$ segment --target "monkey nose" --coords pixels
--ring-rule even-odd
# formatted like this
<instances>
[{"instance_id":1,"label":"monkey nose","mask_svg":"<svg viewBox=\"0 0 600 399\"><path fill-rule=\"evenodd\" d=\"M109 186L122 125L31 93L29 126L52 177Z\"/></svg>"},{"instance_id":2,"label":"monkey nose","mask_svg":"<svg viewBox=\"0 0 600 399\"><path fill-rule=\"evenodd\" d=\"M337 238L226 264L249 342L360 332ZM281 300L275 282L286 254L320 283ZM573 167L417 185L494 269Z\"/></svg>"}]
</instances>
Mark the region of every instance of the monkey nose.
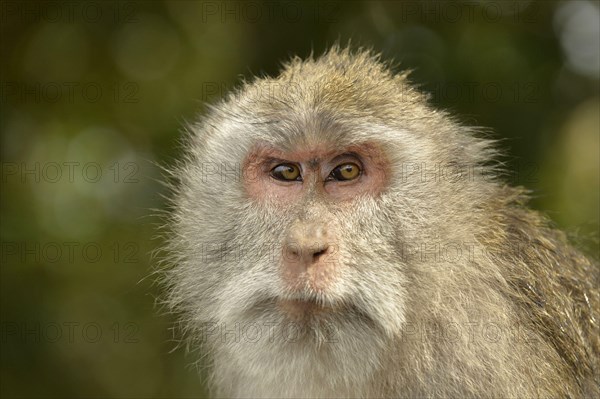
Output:
<instances>
[{"instance_id":1,"label":"monkey nose","mask_svg":"<svg viewBox=\"0 0 600 399\"><path fill-rule=\"evenodd\" d=\"M312 289L318 291L326 290L334 281L338 271L337 256L335 249L335 235L332 228L323 223L305 223L297 221L288 232L283 244L282 274L283 280L287 287L293 290L302 289L308 285Z\"/></svg>"},{"instance_id":2,"label":"monkey nose","mask_svg":"<svg viewBox=\"0 0 600 399\"><path fill-rule=\"evenodd\" d=\"M292 241L286 243L284 253L286 262L289 263L300 264L307 267L317 263L330 251L330 245L325 241L304 242L300 241Z\"/></svg>"},{"instance_id":3,"label":"monkey nose","mask_svg":"<svg viewBox=\"0 0 600 399\"><path fill-rule=\"evenodd\" d=\"M299 262L306 266L316 263L327 254L330 250L331 245L330 241L330 235L326 226L319 223L305 223L297 222L289 231L284 244L284 253L287 257L286 261L290 261L295 263Z\"/></svg>"}]
</instances>

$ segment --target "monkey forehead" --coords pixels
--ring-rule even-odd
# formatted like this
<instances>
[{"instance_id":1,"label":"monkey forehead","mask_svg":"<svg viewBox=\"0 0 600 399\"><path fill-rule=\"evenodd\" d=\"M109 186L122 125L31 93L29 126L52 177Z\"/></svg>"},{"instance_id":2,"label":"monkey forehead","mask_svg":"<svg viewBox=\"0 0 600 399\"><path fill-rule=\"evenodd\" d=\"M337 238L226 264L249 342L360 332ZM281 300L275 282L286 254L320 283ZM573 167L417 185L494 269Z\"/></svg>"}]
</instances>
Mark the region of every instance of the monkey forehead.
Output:
<instances>
[{"instance_id":1,"label":"monkey forehead","mask_svg":"<svg viewBox=\"0 0 600 399\"><path fill-rule=\"evenodd\" d=\"M322 162L327 161L338 155L349 153L356 154L366 160L376 162L377 166L381 166L387 163L387 157L381 147L381 146L374 142L365 142L358 145L336 146L328 145L330 146L316 144L304 146L293 150L288 150L281 148L275 147L266 143L260 143L253 146L247 155L244 165L249 166L271 159L278 159L282 160L306 163L312 166L315 166Z\"/></svg>"},{"instance_id":2,"label":"monkey forehead","mask_svg":"<svg viewBox=\"0 0 600 399\"><path fill-rule=\"evenodd\" d=\"M284 109L280 108L281 104L275 105L259 102L253 103L246 99L243 108L228 108L217 110L219 118L211 120L206 127L209 133L201 138L211 143L221 145L226 142L230 151L239 149L245 153L255 145L260 144L286 152L295 152L300 158L309 153L314 157L325 157L331 152L344 147L359 146L368 141L386 147L401 145L407 147L418 135L410 124L388 124L368 114L360 115L343 109L339 110L320 104L306 104Z\"/></svg>"}]
</instances>

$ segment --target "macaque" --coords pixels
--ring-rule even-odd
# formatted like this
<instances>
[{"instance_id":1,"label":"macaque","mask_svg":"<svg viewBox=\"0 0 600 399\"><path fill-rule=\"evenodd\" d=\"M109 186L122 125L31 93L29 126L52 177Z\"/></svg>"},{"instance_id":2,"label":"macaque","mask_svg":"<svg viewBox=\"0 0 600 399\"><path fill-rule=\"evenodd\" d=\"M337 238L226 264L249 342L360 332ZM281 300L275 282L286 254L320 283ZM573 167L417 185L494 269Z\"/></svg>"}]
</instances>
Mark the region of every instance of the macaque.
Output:
<instances>
[{"instance_id":1,"label":"macaque","mask_svg":"<svg viewBox=\"0 0 600 399\"><path fill-rule=\"evenodd\" d=\"M189 346L208 360L210 393L217 397L249 397L308 398L337 397L568 398L599 397L600 309L598 262L577 251L541 214L527 207L527 190L503 183L494 144L476 128L467 126L429 104L428 96L409 84L407 73L396 73L373 52L335 46L319 57L290 60L277 78L259 78L244 85L210 108L208 114L188 127L183 160L171 170L174 187L166 232L165 301L178 316Z\"/></svg>"}]
</instances>

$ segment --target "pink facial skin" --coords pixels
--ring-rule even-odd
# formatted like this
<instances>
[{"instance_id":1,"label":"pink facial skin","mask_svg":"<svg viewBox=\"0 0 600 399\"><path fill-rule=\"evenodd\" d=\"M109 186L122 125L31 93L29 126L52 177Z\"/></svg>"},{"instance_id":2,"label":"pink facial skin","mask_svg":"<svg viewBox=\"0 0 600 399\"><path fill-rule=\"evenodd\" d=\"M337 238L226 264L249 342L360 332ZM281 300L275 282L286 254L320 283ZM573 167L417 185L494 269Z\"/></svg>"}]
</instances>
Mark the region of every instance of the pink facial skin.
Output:
<instances>
[{"instance_id":1,"label":"pink facial skin","mask_svg":"<svg viewBox=\"0 0 600 399\"><path fill-rule=\"evenodd\" d=\"M287 152L265 145L257 145L251 150L243 165L244 187L248 196L257 202L268 202L270 206L288 206L307 199L316 199L326 204L347 203L363 195L376 196L385 188L389 163L380 147L372 142L341 148L328 147L322 144ZM281 266L280 270L282 283L290 293L310 292L315 293L327 293L337 278L341 267L338 235L335 221L327 220L324 216L323 220L303 221L298 220L283 233ZM279 304L282 311L294 319L300 319L316 312L320 307L309 301L299 300L281 300ZM282 181L272 176L272 169L281 164L294 164L300 169L300 180ZM337 167L347 163L357 164L361 173L351 180L339 180L331 179L331 173Z\"/></svg>"},{"instance_id":2,"label":"pink facial skin","mask_svg":"<svg viewBox=\"0 0 600 399\"><path fill-rule=\"evenodd\" d=\"M386 174L389 164L382 151L377 145L370 143L360 144L341 149L337 148L333 149L321 144L291 152L285 152L269 146L259 145L251 150L244 163L244 184L246 191L250 198L260 201L269 200L273 202L281 201L286 203L298 201L307 195L315 195L325 198L330 201L349 201L364 194L376 196L383 190L386 182ZM271 170L276 166L283 163L289 163L297 165L301 171L302 181L282 181L271 177ZM347 181L326 180L335 167L348 162L356 163L360 168L361 173L357 178Z\"/></svg>"}]
</instances>

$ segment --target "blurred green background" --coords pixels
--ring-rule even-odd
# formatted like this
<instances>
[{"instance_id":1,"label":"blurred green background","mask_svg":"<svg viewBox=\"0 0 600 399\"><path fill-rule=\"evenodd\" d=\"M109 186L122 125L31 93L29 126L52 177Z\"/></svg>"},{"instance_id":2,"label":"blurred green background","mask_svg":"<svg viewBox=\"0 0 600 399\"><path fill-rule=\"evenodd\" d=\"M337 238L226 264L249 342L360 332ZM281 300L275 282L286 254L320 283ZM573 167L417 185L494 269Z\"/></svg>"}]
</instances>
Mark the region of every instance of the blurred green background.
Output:
<instances>
[{"instance_id":1,"label":"blurred green background","mask_svg":"<svg viewBox=\"0 0 600 399\"><path fill-rule=\"evenodd\" d=\"M414 71L411 78L432 94L432 102L457 114L466 123L489 127L506 155L507 181L533 189L533 206L545 212L594 256L598 256L600 11L597 1L474 1L453 3L424 1L264 1L233 2L213 1L81 1L1 1L1 181L0 397L114 397L123 398L196 397L205 395L204 387L191 362L196 359L178 348L170 316L160 315L154 303L160 289L153 284L151 251L157 246L155 209L165 209L159 164L169 165L179 154L180 128L245 77L275 73L289 56L323 52L334 41L369 46Z\"/></svg>"}]
</instances>

